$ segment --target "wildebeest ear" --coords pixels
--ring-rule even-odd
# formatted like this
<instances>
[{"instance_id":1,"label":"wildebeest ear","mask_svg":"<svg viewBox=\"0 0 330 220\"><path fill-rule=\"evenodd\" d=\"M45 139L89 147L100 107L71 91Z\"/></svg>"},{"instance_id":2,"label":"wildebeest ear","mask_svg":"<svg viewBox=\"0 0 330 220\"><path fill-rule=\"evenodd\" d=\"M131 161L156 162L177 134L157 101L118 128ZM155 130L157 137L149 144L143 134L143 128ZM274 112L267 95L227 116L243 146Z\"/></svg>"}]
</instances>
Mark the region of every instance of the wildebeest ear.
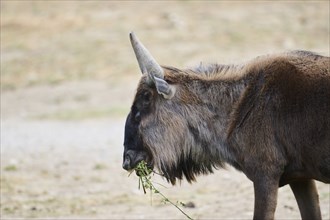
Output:
<instances>
[{"instance_id":1,"label":"wildebeest ear","mask_svg":"<svg viewBox=\"0 0 330 220\"><path fill-rule=\"evenodd\" d=\"M137 59L142 74L148 74L148 83L151 84L153 83L153 77L157 77L161 79L164 79L164 71L162 68L153 57L150 53L139 40L133 32L131 32L130 35L130 40Z\"/></svg>"},{"instance_id":2,"label":"wildebeest ear","mask_svg":"<svg viewBox=\"0 0 330 220\"><path fill-rule=\"evenodd\" d=\"M175 87L172 85L168 84L165 80L154 76L153 79L158 93L162 95L166 99L172 99L175 94Z\"/></svg>"}]
</instances>

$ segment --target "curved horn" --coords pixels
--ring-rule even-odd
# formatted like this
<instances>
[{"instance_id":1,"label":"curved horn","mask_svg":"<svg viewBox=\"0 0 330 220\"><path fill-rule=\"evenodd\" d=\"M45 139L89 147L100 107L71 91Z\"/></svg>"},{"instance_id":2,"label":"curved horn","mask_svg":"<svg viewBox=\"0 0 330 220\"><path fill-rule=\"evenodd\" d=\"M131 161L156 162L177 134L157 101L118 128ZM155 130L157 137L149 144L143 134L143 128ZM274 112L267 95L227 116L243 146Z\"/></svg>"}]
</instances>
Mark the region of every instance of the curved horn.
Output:
<instances>
[{"instance_id":1,"label":"curved horn","mask_svg":"<svg viewBox=\"0 0 330 220\"><path fill-rule=\"evenodd\" d=\"M150 77L149 77L152 81L155 76L159 78L164 79L164 75L162 67L155 60L150 53L139 40L133 32L131 32L130 35L130 40L136 56L140 69L142 73L143 74L147 73Z\"/></svg>"}]
</instances>

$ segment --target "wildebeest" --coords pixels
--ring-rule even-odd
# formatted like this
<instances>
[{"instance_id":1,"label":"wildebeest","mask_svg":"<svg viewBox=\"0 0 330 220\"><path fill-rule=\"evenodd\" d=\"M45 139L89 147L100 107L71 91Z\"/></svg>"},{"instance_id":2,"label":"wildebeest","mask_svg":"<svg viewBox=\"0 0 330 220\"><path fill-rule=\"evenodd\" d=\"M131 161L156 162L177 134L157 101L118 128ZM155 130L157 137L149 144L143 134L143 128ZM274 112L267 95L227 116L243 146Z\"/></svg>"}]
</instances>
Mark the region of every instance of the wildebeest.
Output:
<instances>
[{"instance_id":1,"label":"wildebeest","mask_svg":"<svg viewBox=\"0 0 330 220\"><path fill-rule=\"evenodd\" d=\"M160 66L132 32L130 38L142 75L131 110L126 120L123 161L123 169L132 170L141 160L145 160L150 168L156 167L172 185L185 177L188 182L194 181L196 175L212 173L214 168L220 168L228 164L243 172L253 183L255 195L254 219L273 219L277 201L277 193L279 187L289 184L298 203L302 219L321 219L318 195L314 180L330 183L330 58L306 51L295 51L274 55L260 56L242 65L222 65L218 64L200 65L194 68L184 70L165 66Z\"/></svg>"}]
</instances>

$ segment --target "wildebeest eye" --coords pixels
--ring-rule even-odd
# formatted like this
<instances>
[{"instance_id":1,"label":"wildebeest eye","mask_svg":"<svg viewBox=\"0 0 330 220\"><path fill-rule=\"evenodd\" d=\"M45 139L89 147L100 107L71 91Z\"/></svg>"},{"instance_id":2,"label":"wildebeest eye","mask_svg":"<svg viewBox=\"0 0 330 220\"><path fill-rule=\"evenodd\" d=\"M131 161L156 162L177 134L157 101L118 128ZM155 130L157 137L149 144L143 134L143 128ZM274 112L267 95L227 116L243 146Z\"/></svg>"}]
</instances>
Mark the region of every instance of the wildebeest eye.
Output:
<instances>
[{"instance_id":1,"label":"wildebeest eye","mask_svg":"<svg viewBox=\"0 0 330 220\"><path fill-rule=\"evenodd\" d=\"M146 92L143 94L143 98L144 102L148 104L149 102L150 104L151 98L151 93L147 91L148 92Z\"/></svg>"}]
</instances>

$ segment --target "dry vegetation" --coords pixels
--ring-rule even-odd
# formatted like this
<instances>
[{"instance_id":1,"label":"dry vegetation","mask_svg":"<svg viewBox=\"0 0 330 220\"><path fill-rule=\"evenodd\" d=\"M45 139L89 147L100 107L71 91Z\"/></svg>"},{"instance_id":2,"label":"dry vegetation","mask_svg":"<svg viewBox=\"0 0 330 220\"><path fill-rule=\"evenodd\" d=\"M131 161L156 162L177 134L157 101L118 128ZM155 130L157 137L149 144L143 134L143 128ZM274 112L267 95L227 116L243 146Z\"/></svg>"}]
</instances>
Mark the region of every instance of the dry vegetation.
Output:
<instances>
[{"instance_id":1,"label":"dry vegetation","mask_svg":"<svg viewBox=\"0 0 330 220\"><path fill-rule=\"evenodd\" d=\"M264 53L280 51L291 49L301 49L314 50L321 53L328 53L329 10L327 2L293 2L289 3L261 2L257 3L239 2L143 2L98 2L92 1L80 3L76 1L51 1L47 2L33 1L20 1L8 2L1 2L1 64L2 84L3 88L31 85L38 83L56 83L68 80L95 79L106 79L111 81L113 77L118 78L128 74L135 74L136 66L128 40L128 32L134 30L151 48L155 55L162 63L183 66L193 64L200 61L242 60Z\"/></svg>"},{"instance_id":2,"label":"dry vegetation","mask_svg":"<svg viewBox=\"0 0 330 220\"><path fill-rule=\"evenodd\" d=\"M247 60L261 54L294 49L311 50L329 56L329 1L258 2L236 1L232 2L194 1L147 2L85 1L1 1L1 202L1 219L18 217L29 218L171 219L182 218L182 214L162 203L160 199L155 198L151 207L149 198L137 189L138 179L132 176L128 178L121 165L124 116L128 111L140 74L128 38L128 33L133 30L148 47L161 64L183 67L195 65L201 62L237 62ZM195 208L183 208L192 217L198 219L251 219L253 208L253 186L241 173L230 169L226 171L218 171L213 175L200 178L198 183L191 185L186 184L162 190L172 199L194 204ZM289 187L283 187L279 194L279 203L276 214L277 219L299 219L298 209ZM321 204L324 219L330 219L329 185L319 183Z\"/></svg>"}]
</instances>

